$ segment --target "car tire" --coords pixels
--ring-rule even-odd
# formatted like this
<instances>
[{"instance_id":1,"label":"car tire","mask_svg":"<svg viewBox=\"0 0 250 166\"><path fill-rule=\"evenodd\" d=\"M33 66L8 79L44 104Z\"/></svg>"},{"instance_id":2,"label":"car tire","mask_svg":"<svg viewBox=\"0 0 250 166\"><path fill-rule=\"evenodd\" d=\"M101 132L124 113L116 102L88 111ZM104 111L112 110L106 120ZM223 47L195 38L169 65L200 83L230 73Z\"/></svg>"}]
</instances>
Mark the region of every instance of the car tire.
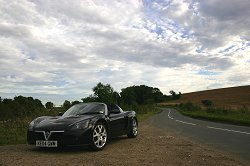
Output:
<instances>
[{"instance_id":1,"label":"car tire","mask_svg":"<svg viewBox=\"0 0 250 166\"><path fill-rule=\"evenodd\" d=\"M129 130L127 134L128 138L136 138L138 134L138 123L136 119L134 118L133 118L130 123Z\"/></svg>"},{"instance_id":2,"label":"car tire","mask_svg":"<svg viewBox=\"0 0 250 166\"><path fill-rule=\"evenodd\" d=\"M104 123L100 122L97 122L95 125L95 126L92 132L92 141L91 146L93 150L98 151L102 150L105 146L107 142L108 134L107 129Z\"/></svg>"}]
</instances>

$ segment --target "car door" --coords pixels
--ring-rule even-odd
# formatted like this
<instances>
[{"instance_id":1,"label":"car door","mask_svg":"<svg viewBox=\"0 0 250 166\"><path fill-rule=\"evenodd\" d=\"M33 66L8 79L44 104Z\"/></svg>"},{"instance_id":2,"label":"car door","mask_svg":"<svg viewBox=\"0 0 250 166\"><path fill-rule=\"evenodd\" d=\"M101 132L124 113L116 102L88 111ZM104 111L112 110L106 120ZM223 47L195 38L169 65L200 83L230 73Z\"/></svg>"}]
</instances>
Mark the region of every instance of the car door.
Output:
<instances>
[{"instance_id":1,"label":"car door","mask_svg":"<svg viewBox=\"0 0 250 166\"><path fill-rule=\"evenodd\" d=\"M109 112L110 129L110 133L112 137L115 136L122 135L126 133L126 114L117 107L113 107Z\"/></svg>"}]
</instances>

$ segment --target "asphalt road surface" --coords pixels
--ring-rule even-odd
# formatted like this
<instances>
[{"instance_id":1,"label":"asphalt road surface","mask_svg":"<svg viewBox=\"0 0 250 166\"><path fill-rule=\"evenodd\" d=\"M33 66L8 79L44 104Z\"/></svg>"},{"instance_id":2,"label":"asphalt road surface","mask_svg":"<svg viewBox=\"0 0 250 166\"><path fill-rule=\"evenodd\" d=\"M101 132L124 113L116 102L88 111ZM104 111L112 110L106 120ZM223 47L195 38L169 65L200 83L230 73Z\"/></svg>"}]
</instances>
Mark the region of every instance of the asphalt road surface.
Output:
<instances>
[{"instance_id":1,"label":"asphalt road surface","mask_svg":"<svg viewBox=\"0 0 250 166\"><path fill-rule=\"evenodd\" d=\"M177 111L173 109L165 109L161 113L155 116L151 119L151 123L156 126L160 128L172 131L181 135L189 137L199 141L199 142L221 149L231 152L245 159L250 160L250 127L232 125L207 121L200 120L187 117L182 115Z\"/></svg>"}]
</instances>

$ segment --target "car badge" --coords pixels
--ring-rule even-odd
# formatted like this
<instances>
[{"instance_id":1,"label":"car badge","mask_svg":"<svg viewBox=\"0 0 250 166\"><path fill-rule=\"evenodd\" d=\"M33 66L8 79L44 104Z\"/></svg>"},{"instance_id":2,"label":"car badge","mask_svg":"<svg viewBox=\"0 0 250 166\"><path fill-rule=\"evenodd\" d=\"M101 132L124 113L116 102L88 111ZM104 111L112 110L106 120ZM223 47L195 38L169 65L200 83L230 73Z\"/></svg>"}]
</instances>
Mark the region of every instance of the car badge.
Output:
<instances>
[{"instance_id":1,"label":"car badge","mask_svg":"<svg viewBox=\"0 0 250 166\"><path fill-rule=\"evenodd\" d=\"M50 132L48 131L46 131L45 134L45 139L48 140L50 136Z\"/></svg>"}]
</instances>

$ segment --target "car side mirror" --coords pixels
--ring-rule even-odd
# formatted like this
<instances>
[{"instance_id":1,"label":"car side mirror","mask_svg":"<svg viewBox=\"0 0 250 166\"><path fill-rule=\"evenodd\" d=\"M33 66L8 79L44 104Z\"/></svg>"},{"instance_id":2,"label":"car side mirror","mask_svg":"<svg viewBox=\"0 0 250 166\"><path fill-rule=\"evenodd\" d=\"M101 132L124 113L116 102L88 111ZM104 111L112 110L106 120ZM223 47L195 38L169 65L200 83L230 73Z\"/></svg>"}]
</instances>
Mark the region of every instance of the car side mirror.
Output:
<instances>
[{"instance_id":1,"label":"car side mirror","mask_svg":"<svg viewBox=\"0 0 250 166\"><path fill-rule=\"evenodd\" d=\"M109 114L109 115L112 114L116 114L120 113L120 110L118 109L114 109L110 111Z\"/></svg>"},{"instance_id":2,"label":"car side mirror","mask_svg":"<svg viewBox=\"0 0 250 166\"><path fill-rule=\"evenodd\" d=\"M63 112L59 112L58 115L58 116L62 116L64 113Z\"/></svg>"}]
</instances>

